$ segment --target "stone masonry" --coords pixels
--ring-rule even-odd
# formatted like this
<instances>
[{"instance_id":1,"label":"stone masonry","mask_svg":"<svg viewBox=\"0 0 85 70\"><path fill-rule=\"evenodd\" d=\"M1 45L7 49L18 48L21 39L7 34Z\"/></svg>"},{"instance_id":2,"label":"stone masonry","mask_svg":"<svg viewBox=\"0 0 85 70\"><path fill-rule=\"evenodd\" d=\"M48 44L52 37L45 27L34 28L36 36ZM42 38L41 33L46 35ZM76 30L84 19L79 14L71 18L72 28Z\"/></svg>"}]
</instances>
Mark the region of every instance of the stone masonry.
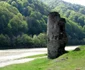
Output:
<instances>
[{"instance_id":1,"label":"stone masonry","mask_svg":"<svg viewBox=\"0 0 85 70\"><path fill-rule=\"evenodd\" d=\"M65 53L65 49L64 49L66 45L67 41L67 36L65 30L65 26L66 20L63 18L61 18L58 12L52 12L48 15L47 28L47 34L48 40L47 44L48 52L48 58L52 59L56 58L61 55Z\"/></svg>"}]
</instances>

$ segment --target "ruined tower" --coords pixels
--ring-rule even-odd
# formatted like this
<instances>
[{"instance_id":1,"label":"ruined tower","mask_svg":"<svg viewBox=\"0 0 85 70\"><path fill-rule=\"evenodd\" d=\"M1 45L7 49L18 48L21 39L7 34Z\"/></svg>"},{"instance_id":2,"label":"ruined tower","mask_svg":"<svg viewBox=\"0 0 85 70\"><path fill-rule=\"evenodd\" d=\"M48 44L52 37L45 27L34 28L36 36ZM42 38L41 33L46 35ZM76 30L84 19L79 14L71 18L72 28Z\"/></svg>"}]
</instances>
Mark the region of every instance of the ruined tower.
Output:
<instances>
[{"instance_id":1,"label":"ruined tower","mask_svg":"<svg viewBox=\"0 0 85 70\"><path fill-rule=\"evenodd\" d=\"M47 44L48 52L48 58L53 59L63 54L64 52L65 54L65 49L64 49L67 42L67 38L65 30L65 24L66 22L64 18L61 18L58 12L51 12L48 17L47 26L47 34L48 40Z\"/></svg>"}]
</instances>

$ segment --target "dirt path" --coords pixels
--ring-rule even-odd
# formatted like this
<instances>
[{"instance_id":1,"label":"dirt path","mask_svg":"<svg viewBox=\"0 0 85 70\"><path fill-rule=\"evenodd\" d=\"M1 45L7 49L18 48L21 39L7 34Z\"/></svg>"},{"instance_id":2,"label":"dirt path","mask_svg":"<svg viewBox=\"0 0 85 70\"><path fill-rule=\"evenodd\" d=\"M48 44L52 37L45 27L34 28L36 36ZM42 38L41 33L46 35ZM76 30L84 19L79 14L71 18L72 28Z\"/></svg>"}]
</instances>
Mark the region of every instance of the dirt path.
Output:
<instances>
[{"instance_id":1,"label":"dirt path","mask_svg":"<svg viewBox=\"0 0 85 70\"><path fill-rule=\"evenodd\" d=\"M47 48L36 48L32 49L19 49L5 50L0 50L0 67L2 67L13 64L22 63L23 63L34 60L36 58L32 58L20 59L20 58L28 56L38 55L39 54L43 54L47 53ZM79 46L68 46L64 49L67 50L73 50Z\"/></svg>"}]
</instances>

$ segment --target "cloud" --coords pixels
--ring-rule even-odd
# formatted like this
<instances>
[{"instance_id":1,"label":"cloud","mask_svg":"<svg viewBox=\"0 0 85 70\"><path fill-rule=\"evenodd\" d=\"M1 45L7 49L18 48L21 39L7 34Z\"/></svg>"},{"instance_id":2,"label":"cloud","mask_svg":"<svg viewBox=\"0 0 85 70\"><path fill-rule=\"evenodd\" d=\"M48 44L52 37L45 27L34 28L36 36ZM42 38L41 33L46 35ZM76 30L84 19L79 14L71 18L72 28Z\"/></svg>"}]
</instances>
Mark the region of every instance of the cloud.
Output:
<instances>
[{"instance_id":1,"label":"cloud","mask_svg":"<svg viewBox=\"0 0 85 70\"><path fill-rule=\"evenodd\" d=\"M85 7L85 1L83 0L63 0L65 1L76 4L84 5Z\"/></svg>"}]
</instances>

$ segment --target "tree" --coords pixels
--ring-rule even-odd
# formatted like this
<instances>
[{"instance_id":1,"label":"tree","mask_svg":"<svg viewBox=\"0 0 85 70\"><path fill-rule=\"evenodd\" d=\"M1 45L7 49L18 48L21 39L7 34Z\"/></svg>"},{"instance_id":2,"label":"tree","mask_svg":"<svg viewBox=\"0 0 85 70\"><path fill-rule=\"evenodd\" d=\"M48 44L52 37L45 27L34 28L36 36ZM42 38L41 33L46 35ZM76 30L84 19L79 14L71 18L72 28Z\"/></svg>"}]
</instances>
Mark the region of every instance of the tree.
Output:
<instances>
[{"instance_id":1,"label":"tree","mask_svg":"<svg viewBox=\"0 0 85 70\"><path fill-rule=\"evenodd\" d=\"M23 34L21 37L21 42L24 47L31 48L33 43L32 37L28 36L27 34Z\"/></svg>"},{"instance_id":2,"label":"tree","mask_svg":"<svg viewBox=\"0 0 85 70\"><path fill-rule=\"evenodd\" d=\"M28 29L28 27L27 23L23 18L23 16L19 13L16 15L9 21L8 25L9 31L10 29L11 34L16 36L20 34L21 36L22 33L26 33Z\"/></svg>"},{"instance_id":3,"label":"tree","mask_svg":"<svg viewBox=\"0 0 85 70\"><path fill-rule=\"evenodd\" d=\"M47 45L47 35L44 33L40 33L37 38L40 40L40 47L46 47Z\"/></svg>"},{"instance_id":4,"label":"tree","mask_svg":"<svg viewBox=\"0 0 85 70\"><path fill-rule=\"evenodd\" d=\"M10 38L6 35L0 34L0 49L10 48L8 47L10 47Z\"/></svg>"}]
</instances>

